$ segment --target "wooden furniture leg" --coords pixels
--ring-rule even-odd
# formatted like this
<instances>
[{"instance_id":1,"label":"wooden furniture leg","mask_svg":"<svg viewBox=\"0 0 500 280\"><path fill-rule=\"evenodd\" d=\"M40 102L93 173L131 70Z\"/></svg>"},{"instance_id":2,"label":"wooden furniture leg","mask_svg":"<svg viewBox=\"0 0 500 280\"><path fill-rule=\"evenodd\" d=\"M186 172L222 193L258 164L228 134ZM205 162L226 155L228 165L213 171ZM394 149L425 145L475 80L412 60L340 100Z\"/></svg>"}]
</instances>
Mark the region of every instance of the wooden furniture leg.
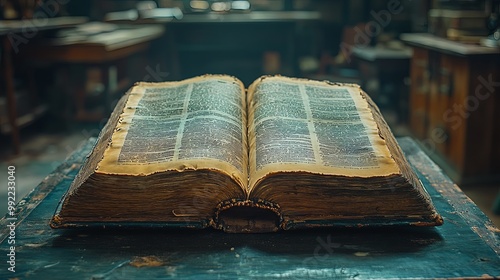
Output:
<instances>
[{"instance_id":1,"label":"wooden furniture leg","mask_svg":"<svg viewBox=\"0 0 500 280\"><path fill-rule=\"evenodd\" d=\"M14 148L14 154L19 154L20 150L20 144L19 129L17 123L17 106L15 97L13 77L12 54L12 47L6 35L3 38L3 67L5 86L8 115L10 130L12 139L12 143Z\"/></svg>"},{"instance_id":2,"label":"wooden furniture leg","mask_svg":"<svg viewBox=\"0 0 500 280\"><path fill-rule=\"evenodd\" d=\"M108 117L111 113L111 96L114 85L112 81L110 81L110 79L114 79L114 75L110 75L113 66L106 63L100 67L102 80L100 81L103 83L104 87L103 93L104 113L105 117Z\"/></svg>"}]
</instances>

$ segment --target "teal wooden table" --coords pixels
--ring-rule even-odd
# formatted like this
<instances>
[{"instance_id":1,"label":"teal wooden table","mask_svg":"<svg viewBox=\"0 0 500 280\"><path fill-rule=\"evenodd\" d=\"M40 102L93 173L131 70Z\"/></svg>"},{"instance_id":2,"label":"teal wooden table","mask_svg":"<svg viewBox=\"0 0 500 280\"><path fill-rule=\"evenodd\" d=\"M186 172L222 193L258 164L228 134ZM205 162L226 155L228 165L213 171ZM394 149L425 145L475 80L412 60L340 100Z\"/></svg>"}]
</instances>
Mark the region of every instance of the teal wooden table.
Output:
<instances>
[{"instance_id":1,"label":"teal wooden table","mask_svg":"<svg viewBox=\"0 0 500 280\"><path fill-rule=\"evenodd\" d=\"M412 228L404 227L352 229L335 228L282 232L270 234L229 234L213 230L188 230L124 228L99 228L79 230L52 230L48 223L59 201L77 172L82 161L91 148L91 141L74 154L53 173L46 178L34 191L20 202L16 209L15 248L15 273L8 271L9 236L8 219L0 220L1 239L0 268L0 279L145 279L158 278L211 279L218 278L241 279L255 278L316 279L412 278L416 279L435 278L453 278L500 277L500 233L487 218L441 171L419 148L410 138L400 138L399 142L410 162L417 172L445 221L443 226L435 228Z\"/></svg>"}]
</instances>

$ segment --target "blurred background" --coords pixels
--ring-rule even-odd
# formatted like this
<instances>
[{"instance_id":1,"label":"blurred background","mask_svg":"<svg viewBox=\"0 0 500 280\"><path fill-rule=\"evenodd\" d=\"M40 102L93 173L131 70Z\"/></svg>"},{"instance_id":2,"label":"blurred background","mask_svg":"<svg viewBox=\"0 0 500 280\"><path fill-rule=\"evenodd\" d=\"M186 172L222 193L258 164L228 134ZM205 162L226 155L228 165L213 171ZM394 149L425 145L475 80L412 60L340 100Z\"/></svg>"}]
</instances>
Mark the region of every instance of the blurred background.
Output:
<instances>
[{"instance_id":1,"label":"blurred background","mask_svg":"<svg viewBox=\"0 0 500 280\"><path fill-rule=\"evenodd\" d=\"M213 1L165 0L149 1L107 0L0 0L1 69L0 120L0 170L6 171L8 166L15 165L17 172L17 201L37 185L72 152L89 138L98 134L117 101L134 82L141 81L159 82L178 80L208 73L233 75L248 85L261 75L273 74L359 84L378 104L395 135L412 137L431 157L499 227L500 197L500 103L499 0L428 0L422 1L400 0L285 0ZM7 201L6 183L0 192L1 201Z\"/></svg>"}]
</instances>

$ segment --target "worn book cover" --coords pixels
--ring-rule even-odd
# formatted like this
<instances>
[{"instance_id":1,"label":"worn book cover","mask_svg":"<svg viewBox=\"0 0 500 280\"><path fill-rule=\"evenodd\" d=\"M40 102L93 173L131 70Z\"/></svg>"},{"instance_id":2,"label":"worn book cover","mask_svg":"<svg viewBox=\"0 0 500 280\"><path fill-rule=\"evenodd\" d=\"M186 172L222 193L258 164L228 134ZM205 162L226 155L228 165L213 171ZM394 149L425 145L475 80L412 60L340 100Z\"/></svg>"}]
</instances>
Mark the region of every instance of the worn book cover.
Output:
<instances>
[{"instance_id":1,"label":"worn book cover","mask_svg":"<svg viewBox=\"0 0 500 280\"><path fill-rule=\"evenodd\" d=\"M224 75L207 75L176 82L152 83L137 83L120 100L87 159L59 206L51 222L53 228L80 226L113 225L218 228L228 232L265 232L296 228L327 226L402 225L430 226L443 224L432 203L431 199L407 162L394 137L375 104L359 86L276 76L265 76L257 79L247 90L239 79Z\"/></svg>"}]
</instances>

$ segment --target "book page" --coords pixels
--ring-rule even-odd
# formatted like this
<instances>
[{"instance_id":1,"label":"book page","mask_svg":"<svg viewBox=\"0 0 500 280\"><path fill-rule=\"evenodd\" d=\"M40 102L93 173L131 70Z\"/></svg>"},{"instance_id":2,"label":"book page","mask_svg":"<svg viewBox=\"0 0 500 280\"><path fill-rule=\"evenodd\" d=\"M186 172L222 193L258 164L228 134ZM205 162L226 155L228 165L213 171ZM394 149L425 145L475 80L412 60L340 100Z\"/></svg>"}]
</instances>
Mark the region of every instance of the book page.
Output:
<instances>
[{"instance_id":1,"label":"book page","mask_svg":"<svg viewBox=\"0 0 500 280\"><path fill-rule=\"evenodd\" d=\"M213 169L224 172L236 179L243 186L247 186L247 142L245 93L243 84L233 77L212 75L194 78L178 82L152 83L138 83L131 89L128 99L112 136L111 143L105 150L103 158L98 165L96 172L111 174L145 175L168 170L182 171L188 169Z\"/></svg>"},{"instance_id":2,"label":"book page","mask_svg":"<svg viewBox=\"0 0 500 280\"><path fill-rule=\"evenodd\" d=\"M400 172L399 168L392 157L383 138L379 134L379 130L367 102L362 96L360 87L353 85L334 85L326 82L312 81L280 77L263 77L250 86L247 103L249 107L249 131L250 155L249 159L251 186L268 174L276 172L306 172L335 175L363 177L384 176Z\"/></svg>"}]
</instances>

